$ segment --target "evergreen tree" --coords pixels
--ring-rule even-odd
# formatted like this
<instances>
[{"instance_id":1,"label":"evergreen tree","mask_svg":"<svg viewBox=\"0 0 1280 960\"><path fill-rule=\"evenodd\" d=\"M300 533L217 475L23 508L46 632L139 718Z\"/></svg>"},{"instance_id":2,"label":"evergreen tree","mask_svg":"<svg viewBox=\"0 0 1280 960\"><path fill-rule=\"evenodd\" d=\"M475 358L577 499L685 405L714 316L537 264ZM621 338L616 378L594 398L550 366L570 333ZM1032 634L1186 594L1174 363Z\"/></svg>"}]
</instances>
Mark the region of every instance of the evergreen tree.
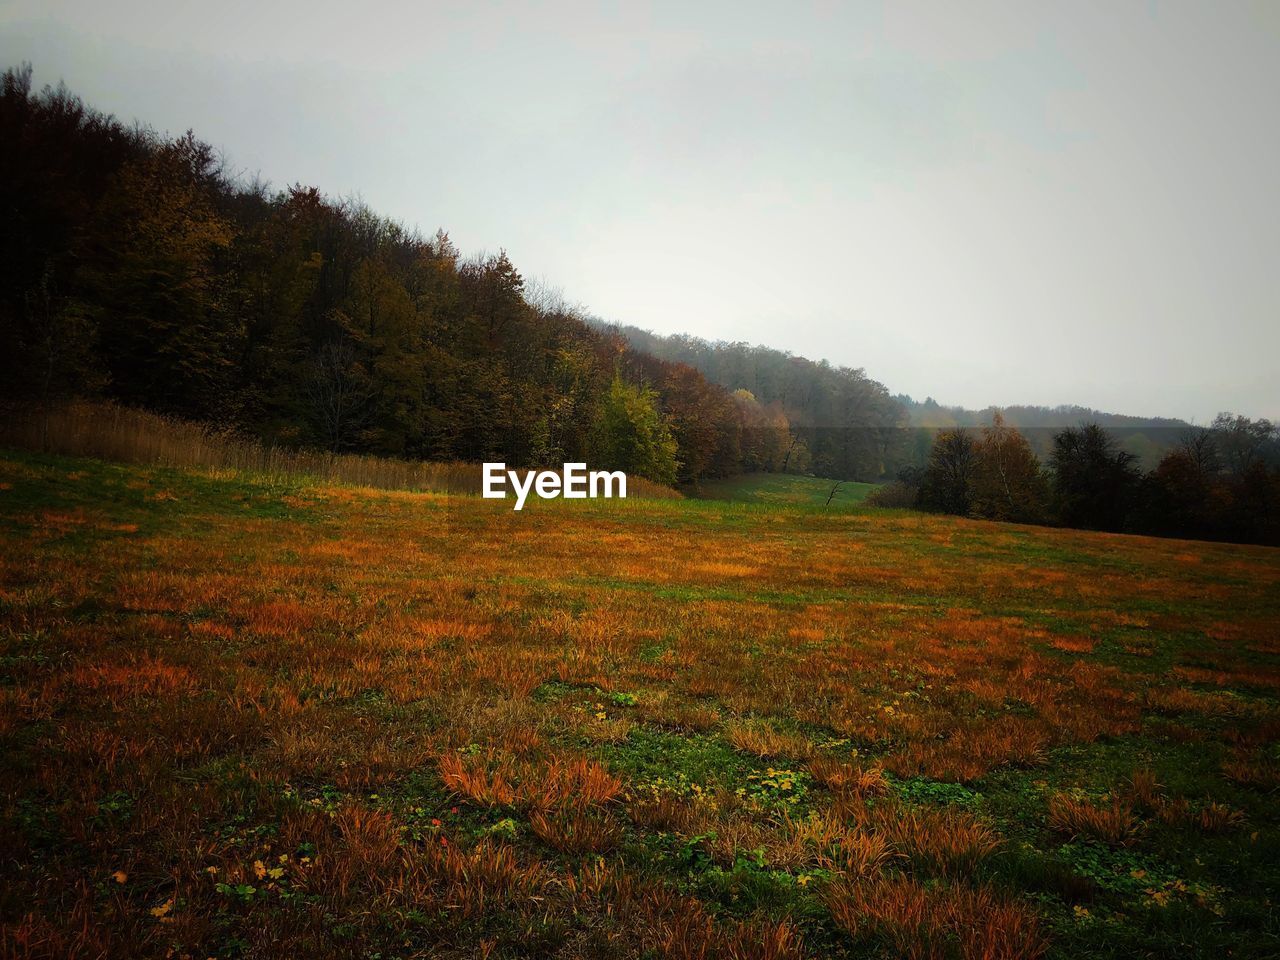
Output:
<instances>
[{"instance_id":1,"label":"evergreen tree","mask_svg":"<svg viewBox=\"0 0 1280 960\"><path fill-rule=\"evenodd\" d=\"M977 444L967 431L959 429L941 431L934 440L928 463L922 476L918 496L918 504L925 509L966 516L970 513L973 494L973 482L977 461Z\"/></svg>"},{"instance_id":2,"label":"evergreen tree","mask_svg":"<svg viewBox=\"0 0 1280 960\"><path fill-rule=\"evenodd\" d=\"M1113 439L1098 424L1090 423L1077 428L1068 428L1054 435L1054 447L1051 463L1053 474L1052 490L1057 516L1067 526L1114 531L1122 529L1133 502L1140 476L1131 454L1118 449Z\"/></svg>"}]
</instances>

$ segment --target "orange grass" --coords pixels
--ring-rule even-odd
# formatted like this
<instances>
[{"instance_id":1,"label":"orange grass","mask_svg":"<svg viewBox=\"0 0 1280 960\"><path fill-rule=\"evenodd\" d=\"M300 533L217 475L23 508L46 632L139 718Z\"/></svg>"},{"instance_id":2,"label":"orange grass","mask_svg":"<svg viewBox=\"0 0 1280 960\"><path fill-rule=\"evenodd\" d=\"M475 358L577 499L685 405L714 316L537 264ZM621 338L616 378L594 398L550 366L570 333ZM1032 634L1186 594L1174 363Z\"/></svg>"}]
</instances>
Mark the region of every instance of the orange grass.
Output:
<instances>
[{"instance_id":1,"label":"orange grass","mask_svg":"<svg viewBox=\"0 0 1280 960\"><path fill-rule=\"evenodd\" d=\"M805 758L813 752L812 744L803 736L775 730L763 724L757 723L736 722L728 726L726 733L727 739L736 748L763 758L778 757Z\"/></svg>"},{"instance_id":2,"label":"orange grass","mask_svg":"<svg viewBox=\"0 0 1280 960\"><path fill-rule=\"evenodd\" d=\"M906 877L889 877L868 881L833 883L824 897L836 922L856 938L880 938L892 948L894 955L911 960L945 960L954 956L969 960L1034 960L1046 953L1047 940L1033 911L988 889L948 885L928 887Z\"/></svg>"},{"instance_id":3,"label":"orange grass","mask_svg":"<svg viewBox=\"0 0 1280 960\"><path fill-rule=\"evenodd\" d=\"M1074 837L1153 857L1152 838L1246 850L1252 833L1272 830L1269 792L1277 788L1274 624L1265 616L1280 588L1280 557L1265 550L990 525L936 517L760 511L687 502L534 504L519 515L477 498L383 492L294 479L287 485L157 470L0 458L0 735L2 751L0 957L194 957L233 940L244 955L525 956L646 956L789 960L838 947L908 957L1036 958L1075 915L1052 891L1093 889L1064 866L1030 896L991 880L1029 837L1048 858ZM119 427L84 429L104 455L188 463L211 455L199 437L150 439L122 412ZM1160 750L1203 752L1212 781L1178 797L1160 779L1181 784ZM1006 843L999 804L948 801L1018 787L1017 842ZM1089 758L1109 749L1134 772L1101 784ZM752 881L783 894L766 906L743 908ZM762 784L769 765L793 770L790 790ZM272 461L202 464L271 473Z\"/></svg>"},{"instance_id":4,"label":"orange grass","mask_svg":"<svg viewBox=\"0 0 1280 960\"><path fill-rule=\"evenodd\" d=\"M1135 815L1131 806L1117 797L1108 803L1099 804L1062 795L1051 798L1049 806L1049 823L1052 829L1069 836L1077 836L1100 841L1115 846L1130 845L1136 841L1142 825Z\"/></svg>"},{"instance_id":5,"label":"orange grass","mask_svg":"<svg viewBox=\"0 0 1280 960\"><path fill-rule=\"evenodd\" d=\"M267 477L307 477L371 488L479 494L483 488L480 463L409 461L391 458L268 445L235 433L147 411L103 402L79 402L57 409L6 416L0 430L0 444L74 456L86 456L129 463L229 471ZM628 477L628 494L635 497L677 499L682 495L671 488L636 477ZM156 500L175 500L174 494L162 490L155 495Z\"/></svg>"}]
</instances>

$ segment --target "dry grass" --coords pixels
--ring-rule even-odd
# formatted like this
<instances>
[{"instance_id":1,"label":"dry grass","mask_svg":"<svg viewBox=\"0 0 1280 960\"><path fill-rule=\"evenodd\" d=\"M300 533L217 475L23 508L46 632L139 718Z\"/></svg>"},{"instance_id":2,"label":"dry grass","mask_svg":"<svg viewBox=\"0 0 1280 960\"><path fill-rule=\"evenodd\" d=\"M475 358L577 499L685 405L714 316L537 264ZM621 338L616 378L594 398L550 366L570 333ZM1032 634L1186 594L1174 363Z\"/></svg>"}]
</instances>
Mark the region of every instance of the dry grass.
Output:
<instances>
[{"instance_id":1,"label":"dry grass","mask_svg":"<svg viewBox=\"0 0 1280 960\"><path fill-rule=\"evenodd\" d=\"M879 833L890 841L907 858L931 871L957 877L971 875L980 862L996 852L1001 844L1001 837L992 827L961 811L947 810L937 811L926 808L911 810L893 810L881 806L876 808L875 822Z\"/></svg>"},{"instance_id":2,"label":"dry grass","mask_svg":"<svg viewBox=\"0 0 1280 960\"><path fill-rule=\"evenodd\" d=\"M1135 815L1132 806L1118 798L1104 804L1097 804L1063 795L1051 799L1049 806L1049 824L1052 829L1065 835L1095 840L1114 846L1124 846L1136 843L1142 824Z\"/></svg>"},{"instance_id":3,"label":"dry grass","mask_svg":"<svg viewBox=\"0 0 1280 960\"><path fill-rule=\"evenodd\" d=\"M530 815L529 821L533 833L549 845L561 851L574 854L610 852L618 846L622 835L621 826L612 817L592 811L572 811L556 814L534 810Z\"/></svg>"},{"instance_id":4,"label":"dry grass","mask_svg":"<svg viewBox=\"0 0 1280 960\"><path fill-rule=\"evenodd\" d=\"M945 960L956 956L968 960L1035 960L1047 951L1048 941L1034 912L983 887L972 888L955 885L925 886L907 877L888 877L867 881L833 883L824 896L835 921L857 939L878 938L886 942L897 956L909 960Z\"/></svg>"},{"instance_id":5,"label":"dry grass","mask_svg":"<svg viewBox=\"0 0 1280 960\"><path fill-rule=\"evenodd\" d=\"M1162 786L1158 782L1155 772L1147 767L1135 771L1128 782L1125 792L1136 807L1147 812L1152 812L1159 808L1163 802Z\"/></svg>"},{"instance_id":6,"label":"dry grass","mask_svg":"<svg viewBox=\"0 0 1280 960\"><path fill-rule=\"evenodd\" d=\"M451 753L439 758L438 767L445 786L465 800L487 807L516 806L542 812L558 809L580 809L607 804L619 798L622 792L622 783L598 763L583 758L568 760L556 757L545 764L515 760L510 756L467 756Z\"/></svg>"},{"instance_id":7,"label":"dry grass","mask_svg":"<svg viewBox=\"0 0 1280 960\"><path fill-rule=\"evenodd\" d=\"M670 792L663 792L656 795L631 800L627 805L627 812L631 819L640 827L650 831L665 832L677 831L686 832L693 815L689 801Z\"/></svg>"},{"instance_id":8,"label":"dry grass","mask_svg":"<svg viewBox=\"0 0 1280 960\"><path fill-rule=\"evenodd\" d=\"M0 429L0 445L128 463L203 469L265 477L315 479L369 488L479 495L482 490L482 467L476 463L413 461L357 454L339 454L293 447L266 445L229 431L115 404L80 402L46 412L19 412L6 417ZM640 477L628 477L629 497L680 499L678 492Z\"/></svg>"},{"instance_id":9,"label":"dry grass","mask_svg":"<svg viewBox=\"0 0 1280 960\"><path fill-rule=\"evenodd\" d=\"M813 752L812 744L805 737L792 733L777 730L763 723L738 721L728 725L726 729L726 737L735 748L762 758L780 757L802 759L810 756Z\"/></svg>"},{"instance_id":10,"label":"dry grass","mask_svg":"<svg viewBox=\"0 0 1280 960\"><path fill-rule=\"evenodd\" d=\"M1208 800L1196 814L1194 822L1200 831L1207 834L1222 834L1241 828L1245 825L1246 819L1244 812L1213 800Z\"/></svg>"},{"instance_id":11,"label":"dry grass","mask_svg":"<svg viewBox=\"0 0 1280 960\"><path fill-rule=\"evenodd\" d=\"M935 517L840 517L649 501L622 512L598 503L517 514L474 499L0 457L0 846L10 867L0 884L0 957L646 955L765 960L822 955L832 935L829 917L856 942L853 951L908 957L1040 957L1047 929L1064 938L1096 921L1073 913L1082 905L1144 938L1160 935L1163 908L1146 893L1115 893L1074 873L1060 854L1069 836L1116 847L1111 858L1159 859L1162 844L1194 845L1206 881L1155 891L1178 902L1176 936L1252 936L1231 898L1267 895L1279 710L1263 685L1249 697L1228 689L1272 645L1280 560L1261 550L1154 542L1078 532L1018 530ZM1135 671L1106 659L1130 633L1174 661L1200 637L1194 673L1145 656ZM1178 750L1202 753L1208 774L1168 776L1188 796L1172 796L1151 770L1171 771ZM1115 755L1141 757L1143 766L1105 786L1116 800L1085 802ZM1091 650L1058 637L1107 636Z\"/></svg>"},{"instance_id":12,"label":"dry grass","mask_svg":"<svg viewBox=\"0 0 1280 960\"><path fill-rule=\"evenodd\" d=\"M851 796L859 798L882 795L888 792L889 787L882 770L877 767L863 768L841 761L829 756L813 758L807 767L815 780L837 795L844 797Z\"/></svg>"},{"instance_id":13,"label":"dry grass","mask_svg":"<svg viewBox=\"0 0 1280 960\"><path fill-rule=\"evenodd\" d=\"M440 774L446 787L467 800L489 807L510 805L515 802L516 790L513 780L515 775L510 761L491 764L477 758L465 758L456 754L448 754L441 757L438 762Z\"/></svg>"}]
</instances>

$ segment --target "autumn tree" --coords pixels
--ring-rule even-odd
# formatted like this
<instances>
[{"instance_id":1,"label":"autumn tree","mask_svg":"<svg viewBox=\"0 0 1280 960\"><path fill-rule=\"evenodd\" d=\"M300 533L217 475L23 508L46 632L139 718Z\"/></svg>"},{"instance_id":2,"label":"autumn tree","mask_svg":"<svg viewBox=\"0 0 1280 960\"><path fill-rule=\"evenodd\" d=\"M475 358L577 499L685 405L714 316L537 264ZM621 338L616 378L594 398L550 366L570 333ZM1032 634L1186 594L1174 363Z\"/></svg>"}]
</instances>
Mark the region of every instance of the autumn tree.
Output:
<instances>
[{"instance_id":1,"label":"autumn tree","mask_svg":"<svg viewBox=\"0 0 1280 960\"><path fill-rule=\"evenodd\" d=\"M372 424L366 440L376 452L403 455L415 432L423 389L422 332L418 316L408 291L382 257L364 257L353 270L350 294L339 316L349 319L345 326L346 338L368 371Z\"/></svg>"},{"instance_id":2,"label":"autumn tree","mask_svg":"<svg viewBox=\"0 0 1280 960\"><path fill-rule=\"evenodd\" d=\"M727 392L707 382L697 371L685 364L668 365L662 384L663 404L671 434L680 452L678 480L683 483L735 471L740 458L741 421L738 408ZM726 467L731 461L733 467L726 471Z\"/></svg>"},{"instance_id":3,"label":"autumn tree","mask_svg":"<svg viewBox=\"0 0 1280 960\"><path fill-rule=\"evenodd\" d=\"M315 239L322 220L333 214L317 189L296 186L274 197L264 187L256 184L232 205L241 225L229 251L233 277L228 294L232 308L244 318L244 333L237 363L236 387L242 424L252 424L270 440L297 441L305 435L301 424L307 417L305 397L319 334L318 325L309 319L309 307L315 299L324 262Z\"/></svg>"},{"instance_id":4,"label":"autumn tree","mask_svg":"<svg viewBox=\"0 0 1280 960\"><path fill-rule=\"evenodd\" d=\"M85 265L92 261L96 237L90 225L101 196L122 164L139 158L149 148L146 137L89 108L62 86L33 92L30 64L0 74L0 263L0 402L27 402L46 407L76 395L95 395L105 384L92 296L87 296L81 279Z\"/></svg>"},{"instance_id":5,"label":"autumn tree","mask_svg":"<svg viewBox=\"0 0 1280 960\"><path fill-rule=\"evenodd\" d=\"M796 472L804 472L808 465L807 446L797 455L798 447L803 447L803 442L791 433L789 420L779 404L763 405L748 389L738 389L732 394L742 422L740 444L742 469L746 471L781 471L790 467Z\"/></svg>"},{"instance_id":6,"label":"autumn tree","mask_svg":"<svg viewBox=\"0 0 1280 960\"><path fill-rule=\"evenodd\" d=\"M27 394L38 406L47 429L49 415L55 407L78 394L92 390L102 383L102 376L92 349L97 334L86 306L81 300L60 293L54 286L55 271L50 268L45 271L37 285L26 293L21 318L9 346L25 358L24 366L16 373L27 385Z\"/></svg>"},{"instance_id":7,"label":"autumn tree","mask_svg":"<svg viewBox=\"0 0 1280 960\"><path fill-rule=\"evenodd\" d=\"M1049 495L1048 480L1038 460L1024 437L1018 430L1007 425L1002 415L997 410L975 445L976 460L973 466L970 511L973 515L998 520L1028 523L1042 523L1047 520Z\"/></svg>"},{"instance_id":8,"label":"autumn tree","mask_svg":"<svg viewBox=\"0 0 1280 960\"><path fill-rule=\"evenodd\" d=\"M866 376L863 370L797 357L785 352L741 342L711 342L687 335L662 336L634 327L617 327L635 350L668 362L685 363L698 369L709 381L730 391L747 390L764 409L777 409L786 417L792 438L798 438L810 455L803 471L839 479L854 478L873 480L892 473L911 457L905 407L882 385Z\"/></svg>"}]
</instances>

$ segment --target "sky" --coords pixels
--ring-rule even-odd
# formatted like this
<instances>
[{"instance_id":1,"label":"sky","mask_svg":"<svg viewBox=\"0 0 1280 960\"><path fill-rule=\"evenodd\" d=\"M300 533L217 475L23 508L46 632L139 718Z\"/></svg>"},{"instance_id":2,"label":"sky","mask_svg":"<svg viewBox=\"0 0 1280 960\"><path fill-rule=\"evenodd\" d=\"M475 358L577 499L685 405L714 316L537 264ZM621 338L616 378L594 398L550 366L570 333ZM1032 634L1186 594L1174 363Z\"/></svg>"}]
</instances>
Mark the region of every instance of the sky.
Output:
<instances>
[{"instance_id":1,"label":"sky","mask_svg":"<svg viewBox=\"0 0 1280 960\"><path fill-rule=\"evenodd\" d=\"M824 3L385 3L0 0L0 64L33 63L37 85L62 81L96 107L177 135L188 129L223 150L232 168L282 187L298 182L350 197L427 234L442 226L464 252L506 250L520 271L604 319L662 332L755 342L862 369L897 393L969 406L1076 403L1125 414L1178 416L1203 424L1220 410L1280 418L1280 2L1194 2Z\"/></svg>"}]
</instances>

